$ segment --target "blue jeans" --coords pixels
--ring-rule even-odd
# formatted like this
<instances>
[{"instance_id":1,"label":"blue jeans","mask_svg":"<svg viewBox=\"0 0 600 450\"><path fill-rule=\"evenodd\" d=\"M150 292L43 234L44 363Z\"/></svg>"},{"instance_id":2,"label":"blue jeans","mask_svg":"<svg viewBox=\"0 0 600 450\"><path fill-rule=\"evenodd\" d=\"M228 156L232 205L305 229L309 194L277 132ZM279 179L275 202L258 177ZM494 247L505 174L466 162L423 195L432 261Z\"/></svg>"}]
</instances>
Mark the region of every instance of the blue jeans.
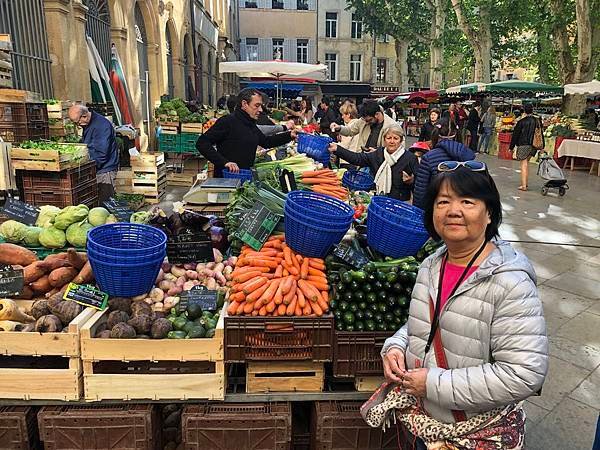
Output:
<instances>
[{"instance_id":1,"label":"blue jeans","mask_svg":"<svg viewBox=\"0 0 600 450\"><path fill-rule=\"evenodd\" d=\"M483 129L483 133L479 142L478 149L481 153L483 147L483 152L488 153L489 141L490 143L491 136L493 132L493 128L491 127L484 127Z\"/></svg>"},{"instance_id":2,"label":"blue jeans","mask_svg":"<svg viewBox=\"0 0 600 450\"><path fill-rule=\"evenodd\" d=\"M596 450L600 449L600 415L599 415L596 432L595 439L592 449L592 450Z\"/></svg>"}]
</instances>

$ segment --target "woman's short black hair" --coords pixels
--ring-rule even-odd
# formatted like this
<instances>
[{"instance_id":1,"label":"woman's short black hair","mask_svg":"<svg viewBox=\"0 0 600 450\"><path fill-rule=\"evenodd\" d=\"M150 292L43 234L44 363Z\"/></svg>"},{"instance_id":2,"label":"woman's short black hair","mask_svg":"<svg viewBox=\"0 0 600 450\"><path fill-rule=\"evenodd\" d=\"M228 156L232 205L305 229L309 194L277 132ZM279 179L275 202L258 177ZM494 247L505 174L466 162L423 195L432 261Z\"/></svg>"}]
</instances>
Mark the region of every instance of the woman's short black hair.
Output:
<instances>
[{"instance_id":1,"label":"woman's short black hair","mask_svg":"<svg viewBox=\"0 0 600 450\"><path fill-rule=\"evenodd\" d=\"M441 239L435 229L433 218L435 201L441 189L445 182L449 183L449 187L460 196L468 197L482 200L485 204L491 221L487 226L485 234L487 241L499 235L499 227L502 221L502 211L500 197L498 190L491 176L487 171L483 172L475 172L462 166L453 171L438 173L428 187L424 201L423 207L424 211L424 224L431 237L437 240Z\"/></svg>"}]
</instances>

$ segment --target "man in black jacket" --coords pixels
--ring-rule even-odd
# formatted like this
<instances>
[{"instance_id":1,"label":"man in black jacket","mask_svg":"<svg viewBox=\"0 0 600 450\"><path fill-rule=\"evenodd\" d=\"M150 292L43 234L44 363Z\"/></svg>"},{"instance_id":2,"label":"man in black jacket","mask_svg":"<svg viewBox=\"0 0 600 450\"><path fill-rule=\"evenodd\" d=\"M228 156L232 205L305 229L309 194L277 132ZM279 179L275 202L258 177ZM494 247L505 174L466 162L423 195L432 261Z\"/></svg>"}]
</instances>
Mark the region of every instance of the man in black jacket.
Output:
<instances>
[{"instance_id":1,"label":"man in black jacket","mask_svg":"<svg viewBox=\"0 0 600 450\"><path fill-rule=\"evenodd\" d=\"M338 116L335 110L330 106L331 102L329 99L324 97L321 101L319 109L315 115L315 119L320 123L321 133L327 134L333 137L333 133L330 128L331 123L335 123L338 119Z\"/></svg>"},{"instance_id":2,"label":"man in black jacket","mask_svg":"<svg viewBox=\"0 0 600 450\"><path fill-rule=\"evenodd\" d=\"M477 152L478 144L478 132L481 120L480 115L480 103L476 101L469 113L467 123L467 128L470 134L470 143L469 147L475 152Z\"/></svg>"},{"instance_id":3,"label":"man in black jacket","mask_svg":"<svg viewBox=\"0 0 600 450\"><path fill-rule=\"evenodd\" d=\"M276 147L287 143L296 137L295 131L285 132L266 137L258 128L256 122L263 108L263 99L261 91L251 88L245 88L238 95L235 111L231 114L218 119L212 127L198 138L196 145L197 150L207 159L215 165L215 177L221 177L224 167L233 172L238 172L240 168L249 170L254 164L257 146L268 148Z\"/></svg>"}]
</instances>

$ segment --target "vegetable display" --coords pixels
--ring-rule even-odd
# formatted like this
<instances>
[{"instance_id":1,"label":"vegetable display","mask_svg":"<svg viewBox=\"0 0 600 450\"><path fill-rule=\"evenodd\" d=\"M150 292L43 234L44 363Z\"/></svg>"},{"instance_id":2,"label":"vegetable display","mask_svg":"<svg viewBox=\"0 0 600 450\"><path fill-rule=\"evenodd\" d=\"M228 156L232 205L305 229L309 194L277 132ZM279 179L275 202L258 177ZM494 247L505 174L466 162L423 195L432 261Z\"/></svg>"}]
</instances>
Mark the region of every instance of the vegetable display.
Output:
<instances>
[{"instance_id":1,"label":"vegetable display","mask_svg":"<svg viewBox=\"0 0 600 450\"><path fill-rule=\"evenodd\" d=\"M83 307L75 302L62 300L62 295L60 296L53 296L48 299L39 299L34 302L29 310L25 310L19 307L15 301L10 299L0 299L0 331L39 332L39 333L52 332L60 332L83 311Z\"/></svg>"},{"instance_id":2,"label":"vegetable display","mask_svg":"<svg viewBox=\"0 0 600 450\"><path fill-rule=\"evenodd\" d=\"M229 299L230 303L227 311L229 315L278 316L307 316L314 315L321 316L329 310L329 287L325 272L325 265L322 259L304 257L295 253L286 245L283 235L271 236L260 251L255 251L248 247L243 248L232 275L233 283L231 287Z\"/></svg>"},{"instance_id":3,"label":"vegetable display","mask_svg":"<svg viewBox=\"0 0 600 450\"><path fill-rule=\"evenodd\" d=\"M343 201L348 200L348 190L344 187L343 187L340 179L336 173L330 169L320 169L322 170L306 171L301 173L297 180L301 184L303 188L317 193L329 195Z\"/></svg>"}]
</instances>

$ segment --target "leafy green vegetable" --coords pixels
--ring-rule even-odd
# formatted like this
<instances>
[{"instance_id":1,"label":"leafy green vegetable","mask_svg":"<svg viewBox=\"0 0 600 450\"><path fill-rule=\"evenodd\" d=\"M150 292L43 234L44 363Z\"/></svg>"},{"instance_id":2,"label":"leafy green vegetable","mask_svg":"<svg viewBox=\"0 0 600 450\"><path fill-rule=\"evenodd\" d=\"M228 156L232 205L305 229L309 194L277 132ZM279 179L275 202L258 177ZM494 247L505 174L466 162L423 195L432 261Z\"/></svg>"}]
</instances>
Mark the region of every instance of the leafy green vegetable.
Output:
<instances>
[{"instance_id":1,"label":"leafy green vegetable","mask_svg":"<svg viewBox=\"0 0 600 450\"><path fill-rule=\"evenodd\" d=\"M31 247L38 247L40 244L39 239L39 235L43 229L41 227L31 226L26 229L23 240L25 244Z\"/></svg>"},{"instance_id":2,"label":"leafy green vegetable","mask_svg":"<svg viewBox=\"0 0 600 450\"><path fill-rule=\"evenodd\" d=\"M66 233L66 238L69 243L74 246L82 248L86 246L87 238L87 234L89 230L93 228L93 227L90 223L86 221L81 222L72 224L67 228Z\"/></svg>"},{"instance_id":3,"label":"leafy green vegetable","mask_svg":"<svg viewBox=\"0 0 600 450\"><path fill-rule=\"evenodd\" d=\"M66 243L66 238L65 233L61 230L54 227L50 227L42 230L39 236L39 241L44 247L49 248L63 248Z\"/></svg>"},{"instance_id":4,"label":"leafy green vegetable","mask_svg":"<svg viewBox=\"0 0 600 450\"><path fill-rule=\"evenodd\" d=\"M28 226L14 220L8 220L0 225L0 236L8 242L13 243L19 243L24 237Z\"/></svg>"}]
</instances>

